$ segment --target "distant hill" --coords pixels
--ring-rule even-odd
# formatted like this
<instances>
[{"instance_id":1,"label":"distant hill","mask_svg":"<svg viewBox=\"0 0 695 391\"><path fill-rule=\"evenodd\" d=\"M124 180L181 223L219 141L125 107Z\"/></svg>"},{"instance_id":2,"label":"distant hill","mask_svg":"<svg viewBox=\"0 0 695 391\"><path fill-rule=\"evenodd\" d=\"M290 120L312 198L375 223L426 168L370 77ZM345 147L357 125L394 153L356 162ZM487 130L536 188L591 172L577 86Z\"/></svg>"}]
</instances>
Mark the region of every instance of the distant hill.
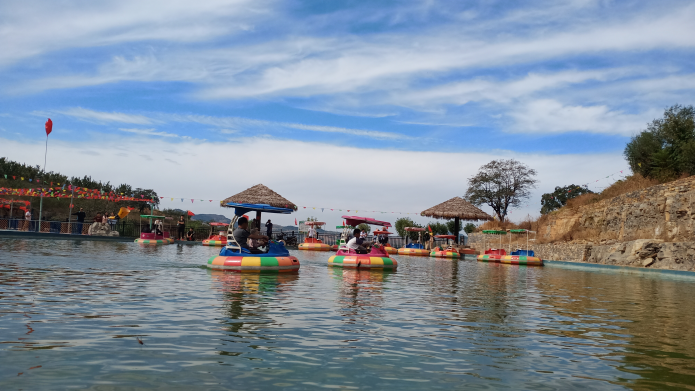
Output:
<instances>
[{"instance_id":1,"label":"distant hill","mask_svg":"<svg viewBox=\"0 0 695 391\"><path fill-rule=\"evenodd\" d=\"M223 215L217 214L196 214L195 216L191 217L191 220L199 221L204 222L215 222L230 223L231 219L228 218Z\"/></svg>"}]
</instances>

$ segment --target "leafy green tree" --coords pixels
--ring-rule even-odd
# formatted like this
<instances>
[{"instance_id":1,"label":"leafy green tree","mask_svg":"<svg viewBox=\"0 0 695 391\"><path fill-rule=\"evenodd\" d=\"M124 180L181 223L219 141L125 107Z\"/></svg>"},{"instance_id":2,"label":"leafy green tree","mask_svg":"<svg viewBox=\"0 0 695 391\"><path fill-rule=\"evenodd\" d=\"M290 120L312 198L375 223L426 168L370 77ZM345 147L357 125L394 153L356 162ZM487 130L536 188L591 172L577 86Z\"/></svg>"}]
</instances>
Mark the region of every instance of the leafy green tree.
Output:
<instances>
[{"instance_id":1,"label":"leafy green tree","mask_svg":"<svg viewBox=\"0 0 695 391\"><path fill-rule=\"evenodd\" d=\"M505 221L507 215L510 208L519 207L522 201L530 197L530 189L535 188L538 181L535 178L537 172L520 162L510 158L510 160L494 160L481 167L476 175L468 179L468 187L465 197L468 201L477 206L484 204L489 205L499 217L500 221Z\"/></svg>"},{"instance_id":2,"label":"leafy green tree","mask_svg":"<svg viewBox=\"0 0 695 391\"><path fill-rule=\"evenodd\" d=\"M452 235L457 235L458 233L455 233L455 221L453 220L449 220L451 221L447 221L446 225L449 233L454 234ZM463 225L461 224L459 224L459 233L463 230Z\"/></svg>"},{"instance_id":3,"label":"leafy green tree","mask_svg":"<svg viewBox=\"0 0 695 391\"><path fill-rule=\"evenodd\" d=\"M416 241L418 238L418 233L410 231L405 231L404 227L422 227L411 219L407 217L403 217L396 220L395 225L395 229L397 233L400 237L406 237L406 234L411 240Z\"/></svg>"},{"instance_id":4,"label":"leafy green tree","mask_svg":"<svg viewBox=\"0 0 695 391\"><path fill-rule=\"evenodd\" d=\"M591 193L594 193L587 188L572 184L572 185L561 187L555 187L555 192L542 194L541 202L542 206L541 210L541 214L546 214L562 207L566 205L567 201L580 195Z\"/></svg>"},{"instance_id":5,"label":"leafy green tree","mask_svg":"<svg viewBox=\"0 0 695 391\"><path fill-rule=\"evenodd\" d=\"M684 173L691 175L695 174L695 108L688 106L675 105L665 110L663 118L653 120L644 131L632 138L625 148L624 155L634 173L638 173L645 177L666 181L676 178Z\"/></svg>"},{"instance_id":6,"label":"leafy green tree","mask_svg":"<svg viewBox=\"0 0 695 391\"><path fill-rule=\"evenodd\" d=\"M475 231L477 227L472 223L468 223L464 226L463 230L468 234L469 234Z\"/></svg>"},{"instance_id":7,"label":"leafy green tree","mask_svg":"<svg viewBox=\"0 0 695 391\"><path fill-rule=\"evenodd\" d=\"M433 236L434 235L445 235L449 234L449 230L447 226L447 224L438 222L430 222L428 224L432 231Z\"/></svg>"},{"instance_id":8,"label":"leafy green tree","mask_svg":"<svg viewBox=\"0 0 695 391\"><path fill-rule=\"evenodd\" d=\"M365 223L360 223L356 228L363 230L368 234L371 232L371 227L370 225Z\"/></svg>"}]
</instances>

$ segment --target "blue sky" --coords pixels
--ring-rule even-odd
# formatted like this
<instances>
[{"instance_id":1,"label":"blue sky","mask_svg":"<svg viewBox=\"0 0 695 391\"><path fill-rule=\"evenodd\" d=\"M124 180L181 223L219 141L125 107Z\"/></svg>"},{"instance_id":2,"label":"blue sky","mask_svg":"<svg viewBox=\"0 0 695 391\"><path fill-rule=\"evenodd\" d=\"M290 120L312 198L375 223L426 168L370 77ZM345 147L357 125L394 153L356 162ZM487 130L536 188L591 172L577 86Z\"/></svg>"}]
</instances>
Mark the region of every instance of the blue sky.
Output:
<instances>
[{"instance_id":1,"label":"blue sky","mask_svg":"<svg viewBox=\"0 0 695 391\"><path fill-rule=\"evenodd\" d=\"M421 210L465 192L466 180L482 165L495 158L516 158L538 170L540 183L531 200L515 215L538 214L541 193L566 184L592 182L596 191L617 177L603 178L627 167L621 155L626 141L671 104L692 104L694 81L695 4L687 1L468 1L214 1L2 1L0 9L0 154L36 165L42 160L43 123L48 116L54 121L48 169L158 189L161 195L196 199L223 198L258 183L267 184L297 204L375 210ZM360 178L362 186L345 189L345 178ZM218 212L219 208L199 205L200 212Z\"/></svg>"}]
</instances>

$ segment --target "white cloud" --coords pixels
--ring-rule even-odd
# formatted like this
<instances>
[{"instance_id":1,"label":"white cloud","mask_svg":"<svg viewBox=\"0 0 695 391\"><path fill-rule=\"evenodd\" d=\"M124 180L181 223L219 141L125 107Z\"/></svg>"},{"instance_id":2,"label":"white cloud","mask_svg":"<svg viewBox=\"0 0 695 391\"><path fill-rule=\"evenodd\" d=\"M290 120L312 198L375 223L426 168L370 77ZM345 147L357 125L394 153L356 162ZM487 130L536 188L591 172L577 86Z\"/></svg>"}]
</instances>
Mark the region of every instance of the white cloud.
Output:
<instances>
[{"instance_id":1,"label":"white cloud","mask_svg":"<svg viewBox=\"0 0 695 391\"><path fill-rule=\"evenodd\" d=\"M2 20L0 31L0 65L6 65L30 57L53 51L66 49L110 45L128 42L157 41L178 42L196 42L241 31L247 30L273 6L270 0L208 0L201 2L193 2L182 0L152 0L145 2L134 0L75 1L67 2L24 0L14 1L8 0L0 3L0 13Z\"/></svg>"},{"instance_id":2,"label":"white cloud","mask_svg":"<svg viewBox=\"0 0 695 391\"><path fill-rule=\"evenodd\" d=\"M130 133L141 135L151 136L174 137L180 137L179 135L160 131L156 131L155 129L147 129L127 128L119 128L120 131Z\"/></svg>"},{"instance_id":3,"label":"white cloud","mask_svg":"<svg viewBox=\"0 0 695 391\"><path fill-rule=\"evenodd\" d=\"M147 125L160 122L142 115L138 115L115 112L106 112L96 111L79 107L63 110L55 110L54 112L91 122L102 123L110 123L114 122L141 125Z\"/></svg>"},{"instance_id":4,"label":"white cloud","mask_svg":"<svg viewBox=\"0 0 695 391\"><path fill-rule=\"evenodd\" d=\"M625 160L618 154L555 155L547 154L527 154L493 150L483 153L456 153L414 152L343 147L316 143L253 138L214 143L197 141L172 142L167 139L129 140L107 135L97 142L52 142L50 156L71 156L82 150L97 150L102 154L98 160L64 159L49 160L49 169L73 176L89 175L97 179L154 189L164 198L163 205L167 207L180 207L181 203L171 202L170 198L196 199L196 203L187 205L196 213L231 213L218 207L218 201L258 183L263 183L299 205L310 207L290 216L277 216L278 223L286 224L312 215L327 219L329 224L338 224L341 212L320 211L320 208L340 208L368 216L394 221L399 214L375 214L372 210L416 213L465 192L467 179L482 165L494 159L515 158L537 170L540 187L534 191L528 207L513 211L512 218L520 219L528 213L537 215L540 205L540 195L558 186L591 182L592 186L606 186L608 179L595 180L626 168ZM43 146L37 143L0 139L3 146L7 146L7 158L33 164L42 163ZM253 162L253 169L235 170L232 180L220 182L219 170L210 169L210 156L234 156L234 161ZM362 175L346 184L346 178L354 178L354 162L377 162L417 179L404 180L402 175ZM139 168L153 164L148 159L155 161L170 159L180 164L175 171L164 170L153 176L150 171ZM432 180L432 167L452 167L444 181L438 180L435 188L422 184ZM113 143L128 149L130 159L120 159L118 165L111 164L122 151L100 148L105 143ZM311 156L310 169L306 170L306 160L297 158ZM411 214L420 223L429 220ZM199 199L216 201L199 203ZM36 162L26 158L34 155Z\"/></svg>"},{"instance_id":5,"label":"white cloud","mask_svg":"<svg viewBox=\"0 0 695 391\"><path fill-rule=\"evenodd\" d=\"M571 131L582 131L594 133L601 133L631 135L644 128L646 123L655 116L655 112L636 114L630 114L619 111L614 111L603 105L595 106L578 106L566 105L554 100L545 99L532 101L510 114L516 122L516 127L509 130L514 131L541 133L559 133Z\"/></svg>"},{"instance_id":6,"label":"white cloud","mask_svg":"<svg viewBox=\"0 0 695 391\"><path fill-rule=\"evenodd\" d=\"M219 117L189 114L185 115L160 113L150 113L149 116L128 114L115 112L101 112L78 107L64 110L53 111L87 121L97 121L101 123L109 123L113 122L137 124L147 124L171 122L190 122L224 128L219 131L224 134L238 133L240 129L255 131L268 128L279 129L291 129L330 133L339 133L382 140L410 140L414 138L397 133L330 126L313 125L287 122L278 122L237 117ZM146 135L155 135L169 137L180 137L175 134L163 132L157 132L153 129L121 129L121 131Z\"/></svg>"}]
</instances>

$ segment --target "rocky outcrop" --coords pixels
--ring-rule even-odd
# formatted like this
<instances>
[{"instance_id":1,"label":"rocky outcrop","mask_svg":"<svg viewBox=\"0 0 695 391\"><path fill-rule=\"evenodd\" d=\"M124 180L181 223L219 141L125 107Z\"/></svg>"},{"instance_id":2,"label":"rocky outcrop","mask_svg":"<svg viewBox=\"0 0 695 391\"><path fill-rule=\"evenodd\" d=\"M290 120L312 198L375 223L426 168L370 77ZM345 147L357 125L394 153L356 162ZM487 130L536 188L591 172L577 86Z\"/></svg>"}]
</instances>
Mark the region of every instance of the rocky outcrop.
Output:
<instances>
[{"instance_id":1,"label":"rocky outcrop","mask_svg":"<svg viewBox=\"0 0 695 391\"><path fill-rule=\"evenodd\" d=\"M695 176L629 193L595 203L575 208L566 207L547 215L540 223L538 235L541 242L552 242L572 240L584 240L605 244L611 241L624 242L641 239L658 239L668 242L685 241L692 240L695 230Z\"/></svg>"},{"instance_id":2,"label":"rocky outcrop","mask_svg":"<svg viewBox=\"0 0 695 391\"><path fill-rule=\"evenodd\" d=\"M528 242L528 246L544 259L551 260L689 271L695 271L695 196L695 176L621 195L614 198L575 208L566 207L545 216L539 222L538 237ZM526 235L496 237L486 236L480 233L469 234L469 245L482 250L492 247L499 247L507 249L527 248Z\"/></svg>"},{"instance_id":3,"label":"rocky outcrop","mask_svg":"<svg viewBox=\"0 0 695 391\"><path fill-rule=\"evenodd\" d=\"M116 231L111 231L111 230L108 224L98 223L100 222L95 222L88 228L88 235L95 236L119 236L119 233Z\"/></svg>"}]
</instances>

